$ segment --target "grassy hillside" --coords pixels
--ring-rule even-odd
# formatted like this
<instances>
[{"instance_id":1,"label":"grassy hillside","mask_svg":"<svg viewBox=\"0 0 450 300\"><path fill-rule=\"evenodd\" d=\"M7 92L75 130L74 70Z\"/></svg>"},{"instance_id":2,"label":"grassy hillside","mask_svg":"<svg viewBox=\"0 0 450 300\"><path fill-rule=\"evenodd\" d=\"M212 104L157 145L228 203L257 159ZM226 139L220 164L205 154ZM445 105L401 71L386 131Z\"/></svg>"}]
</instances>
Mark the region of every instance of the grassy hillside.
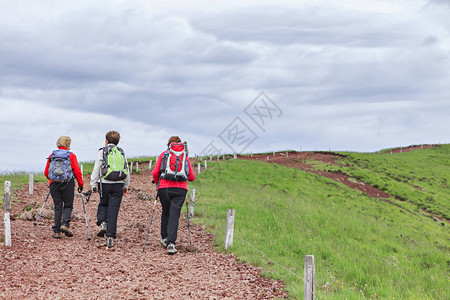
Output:
<instances>
[{"instance_id":1,"label":"grassy hillside","mask_svg":"<svg viewBox=\"0 0 450 300\"><path fill-rule=\"evenodd\" d=\"M196 212L196 221L205 225L216 234L216 246L223 250L224 226L227 207L236 209L235 234L249 242L276 262L303 278L304 256L310 254L315 255L317 278L317 299L450 299L448 286L450 261L449 254L450 247L448 227L427 217L406 213L402 209L352 190L346 186L318 175L263 162L231 160L226 162L209 163L207 171L202 173L191 186L197 189ZM303 280L267 260L263 255L235 236L232 252L244 260L262 266L267 276L284 280L293 298L303 298ZM417 178L437 176L446 172L439 169L434 173L430 169L423 176L419 170L415 170ZM388 187L395 182L390 179L385 179ZM389 161L382 166L389 171ZM355 161L364 156L354 156ZM390 173L400 172L397 168ZM436 204L435 211L441 212Z\"/></svg>"},{"instance_id":2,"label":"grassy hillside","mask_svg":"<svg viewBox=\"0 0 450 300\"><path fill-rule=\"evenodd\" d=\"M371 154L363 153L348 153L348 157L341 159L341 165L351 165L351 167L339 167L331 165L321 165L320 168L333 171L339 170L353 177L357 178L391 194L401 201L405 201L412 205L414 210L418 212L425 210L433 214L450 220L450 145L440 145L439 147L393 154L389 154L389 152Z\"/></svg>"}]
</instances>

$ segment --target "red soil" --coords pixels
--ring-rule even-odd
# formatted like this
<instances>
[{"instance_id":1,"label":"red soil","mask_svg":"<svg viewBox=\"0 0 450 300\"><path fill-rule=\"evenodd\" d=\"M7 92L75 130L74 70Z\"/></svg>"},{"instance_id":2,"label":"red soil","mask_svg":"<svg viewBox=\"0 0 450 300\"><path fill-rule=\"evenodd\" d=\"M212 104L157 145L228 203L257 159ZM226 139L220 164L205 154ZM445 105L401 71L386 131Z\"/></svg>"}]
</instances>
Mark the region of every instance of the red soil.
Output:
<instances>
[{"instance_id":1,"label":"red soil","mask_svg":"<svg viewBox=\"0 0 450 300\"><path fill-rule=\"evenodd\" d=\"M251 156L239 156L240 159L266 161L270 163L275 163L287 166L301 169L305 171L318 174L342 183L352 188L367 194L373 197L382 198L389 198L392 196L368 184L356 179L352 178L341 172L331 172L318 170L314 170L312 166L305 162L309 160L314 160L333 164L337 164L338 159L344 155L331 152L289 152L286 156L286 152L282 153L277 152L274 157L272 153L268 155L259 154Z\"/></svg>"},{"instance_id":2,"label":"red soil","mask_svg":"<svg viewBox=\"0 0 450 300\"><path fill-rule=\"evenodd\" d=\"M88 241L81 198L76 196L74 206L75 219L71 223L71 230L75 233L73 238L64 237L58 240L52 238L52 220L41 218L37 226L33 227L33 221L19 218L27 205L35 207L38 213L48 191L46 184L36 184L34 195L28 195L28 187L14 192L17 199L12 206L12 247L0 246L0 298L5 299L205 299L271 299L288 297L281 282L260 277L258 268L240 262L231 254L215 252L211 244L213 236L204 232L199 225L191 225L193 247L189 246L186 215L180 218L179 234L177 247L179 251L175 256L169 256L159 243L160 217L161 208L158 202L145 252L142 249L154 199L155 189L148 171L144 171L142 175L132 175L130 193L124 197L119 213L117 238L112 249L105 248L105 238L96 237L96 210L99 199L98 194L93 195L90 202L86 205L90 235L93 240ZM49 209L52 203L51 196L46 205ZM4 231L3 222L0 222L0 233ZM85 182L89 182L89 177L85 176Z\"/></svg>"}]
</instances>

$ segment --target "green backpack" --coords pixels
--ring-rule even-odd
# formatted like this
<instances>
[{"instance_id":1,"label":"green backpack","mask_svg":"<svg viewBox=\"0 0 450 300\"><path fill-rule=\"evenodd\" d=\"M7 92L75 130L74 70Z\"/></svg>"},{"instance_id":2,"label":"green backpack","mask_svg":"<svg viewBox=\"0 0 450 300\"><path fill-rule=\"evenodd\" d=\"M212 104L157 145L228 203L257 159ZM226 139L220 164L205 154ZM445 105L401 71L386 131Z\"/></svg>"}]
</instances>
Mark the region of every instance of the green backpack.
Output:
<instances>
[{"instance_id":1,"label":"green backpack","mask_svg":"<svg viewBox=\"0 0 450 300\"><path fill-rule=\"evenodd\" d=\"M123 150L115 145L109 145L103 148L103 157L101 169L101 178L112 181L120 181L125 179L128 175L127 164Z\"/></svg>"}]
</instances>

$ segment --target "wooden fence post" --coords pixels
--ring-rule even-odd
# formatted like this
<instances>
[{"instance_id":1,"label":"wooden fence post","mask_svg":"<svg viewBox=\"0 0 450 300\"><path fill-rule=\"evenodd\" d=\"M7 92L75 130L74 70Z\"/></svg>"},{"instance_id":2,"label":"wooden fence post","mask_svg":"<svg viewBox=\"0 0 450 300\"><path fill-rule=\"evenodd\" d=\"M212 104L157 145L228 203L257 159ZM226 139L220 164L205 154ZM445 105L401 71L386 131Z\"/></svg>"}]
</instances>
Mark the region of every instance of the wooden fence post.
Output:
<instances>
[{"instance_id":1,"label":"wooden fence post","mask_svg":"<svg viewBox=\"0 0 450 300\"><path fill-rule=\"evenodd\" d=\"M234 159L237 159L237 154L236 153L232 154L234 155Z\"/></svg>"},{"instance_id":2,"label":"wooden fence post","mask_svg":"<svg viewBox=\"0 0 450 300\"><path fill-rule=\"evenodd\" d=\"M204 169L207 170L207 160L205 160L204 163Z\"/></svg>"},{"instance_id":3,"label":"wooden fence post","mask_svg":"<svg viewBox=\"0 0 450 300\"><path fill-rule=\"evenodd\" d=\"M314 256L312 255L307 255L305 256L304 277L304 300L314 300L315 298L315 286L316 278L315 267Z\"/></svg>"},{"instance_id":4,"label":"wooden fence post","mask_svg":"<svg viewBox=\"0 0 450 300\"><path fill-rule=\"evenodd\" d=\"M33 195L33 194L34 186L33 188L34 182L34 175L30 173L29 176L29 194L32 195Z\"/></svg>"},{"instance_id":5,"label":"wooden fence post","mask_svg":"<svg viewBox=\"0 0 450 300\"><path fill-rule=\"evenodd\" d=\"M188 215L189 219L193 219L194 217L195 198L195 194L196 190L195 189L191 189L190 198L188 205Z\"/></svg>"},{"instance_id":6,"label":"wooden fence post","mask_svg":"<svg viewBox=\"0 0 450 300\"><path fill-rule=\"evenodd\" d=\"M149 170L153 169L152 168L152 160L150 160L149 163Z\"/></svg>"},{"instance_id":7,"label":"wooden fence post","mask_svg":"<svg viewBox=\"0 0 450 300\"><path fill-rule=\"evenodd\" d=\"M225 250L226 250L233 245L234 225L235 213L235 209L227 209L226 226L225 241L224 246Z\"/></svg>"},{"instance_id":8,"label":"wooden fence post","mask_svg":"<svg viewBox=\"0 0 450 300\"><path fill-rule=\"evenodd\" d=\"M269 161L269 154L267 157L267 161Z\"/></svg>"},{"instance_id":9,"label":"wooden fence post","mask_svg":"<svg viewBox=\"0 0 450 300\"><path fill-rule=\"evenodd\" d=\"M275 156L275 151L273 151L273 156Z\"/></svg>"},{"instance_id":10,"label":"wooden fence post","mask_svg":"<svg viewBox=\"0 0 450 300\"><path fill-rule=\"evenodd\" d=\"M139 170L139 164L140 163L136 162L136 172L140 171Z\"/></svg>"},{"instance_id":11,"label":"wooden fence post","mask_svg":"<svg viewBox=\"0 0 450 300\"><path fill-rule=\"evenodd\" d=\"M212 161L212 154L210 154L210 161Z\"/></svg>"},{"instance_id":12,"label":"wooden fence post","mask_svg":"<svg viewBox=\"0 0 450 300\"><path fill-rule=\"evenodd\" d=\"M202 173L201 172L201 164L202 163L198 162L198 174Z\"/></svg>"},{"instance_id":13,"label":"wooden fence post","mask_svg":"<svg viewBox=\"0 0 450 300\"><path fill-rule=\"evenodd\" d=\"M4 188L4 211L5 209L4 217L4 221L5 241L5 245L11 247L11 226L10 222L11 202L11 181L5 181Z\"/></svg>"},{"instance_id":14,"label":"wooden fence post","mask_svg":"<svg viewBox=\"0 0 450 300\"><path fill-rule=\"evenodd\" d=\"M286 157L288 157L288 152L286 152Z\"/></svg>"}]
</instances>

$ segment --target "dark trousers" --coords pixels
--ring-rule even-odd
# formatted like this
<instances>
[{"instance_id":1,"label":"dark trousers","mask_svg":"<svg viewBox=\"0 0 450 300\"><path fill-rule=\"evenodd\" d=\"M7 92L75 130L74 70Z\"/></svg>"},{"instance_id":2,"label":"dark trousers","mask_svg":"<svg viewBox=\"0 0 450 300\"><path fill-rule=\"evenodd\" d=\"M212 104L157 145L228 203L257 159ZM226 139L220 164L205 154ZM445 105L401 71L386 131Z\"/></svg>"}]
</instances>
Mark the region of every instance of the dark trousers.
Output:
<instances>
[{"instance_id":1,"label":"dark trousers","mask_svg":"<svg viewBox=\"0 0 450 300\"><path fill-rule=\"evenodd\" d=\"M175 243L177 239L177 233L179 224L179 220L181 209L186 198L187 190L182 188L162 188L158 190L158 196L160 200L162 205L161 226L161 238L167 238L168 243Z\"/></svg>"},{"instance_id":2,"label":"dark trousers","mask_svg":"<svg viewBox=\"0 0 450 300\"><path fill-rule=\"evenodd\" d=\"M54 226L52 226L53 231L59 233L61 225L69 227L73 208L74 194L74 186L75 188L74 179L72 179L68 182L60 183L52 182L49 186L53 200L54 206Z\"/></svg>"},{"instance_id":3,"label":"dark trousers","mask_svg":"<svg viewBox=\"0 0 450 300\"><path fill-rule=\"evenodd\" d=\"M102 222L107 222L107 231L106 236L109 237L116 238L117 226L117 220L120 207L123 195L123 191L124 183L102 183L102 195L100 198L100 202L98 206L97 215L97 223L98 227ZM99 186L99 192L100 190L100 184Z\"/></svg>"}]
</instances>

